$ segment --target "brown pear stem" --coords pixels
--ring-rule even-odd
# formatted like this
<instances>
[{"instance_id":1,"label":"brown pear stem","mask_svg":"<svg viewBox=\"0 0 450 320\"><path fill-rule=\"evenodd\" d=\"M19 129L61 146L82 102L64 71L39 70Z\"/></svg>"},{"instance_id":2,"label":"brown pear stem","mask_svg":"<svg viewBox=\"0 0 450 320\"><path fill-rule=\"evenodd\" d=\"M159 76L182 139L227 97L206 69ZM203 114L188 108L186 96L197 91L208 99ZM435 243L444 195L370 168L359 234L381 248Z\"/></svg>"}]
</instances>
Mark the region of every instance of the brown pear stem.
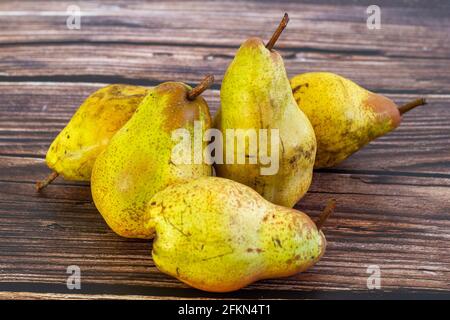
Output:
<instances>
[{"instance_id":1,"label":"brown pear stem","mask_svg":"<svg viewBox=\"0 0 450 320\"><path fill-rule=\"evenodd\" d=\"M278 27L275 31L268 43L267 42L266 47L268 50L272 50L276 42L283 31L287 25L289 21L289 17L287 13L285 13Z\"/></svg>"},{"instance_id":2,"label":"brown pear stem","mask_svg":"<svg viewBox=\"0 0 450 320\"><path fill-rule=\"evenodd\" d=\"M316 222L317 229L320 231L325 222L328 218L334 211L336 206L336 200L334 199L330 199L327 204L325 208L319 216Z\"/></svg>"},{"instance_id":3,"label":"brown pear stem","mask_svg":"<svg viewBox=\"0 0 450 320\"><path fill-rule=\"evenodd\" d=\"M36 189L38 192L40 191L48 185L60 175L56 172L54 171L44 179L36 183Z\"/></svg>"},{"instance_id":4,"label":"brown pear stem","mask_svg":"<svg viewBox=\"0 0 450 320\"><path fill-rule=\"evenodd\" d=\"M407 112L418 106L424 105L427 104L426 99L424 98L421 98L417 99L399 107L399 111L401 115L402 115Z\"/></svg>"},{"instance_id":5,"label":"brown pear stem","mask_svg":"<svg viewBox=\"0 0 450 320\"><path fill-rule=\"evenodd\" d=\"M192 101L193 100L196 98L212 85L214 81L214 76L210 74L209 74L205 76L205 77L197 86L190 91L188 93L187 98Z\"/></svg>"}]
</instances>

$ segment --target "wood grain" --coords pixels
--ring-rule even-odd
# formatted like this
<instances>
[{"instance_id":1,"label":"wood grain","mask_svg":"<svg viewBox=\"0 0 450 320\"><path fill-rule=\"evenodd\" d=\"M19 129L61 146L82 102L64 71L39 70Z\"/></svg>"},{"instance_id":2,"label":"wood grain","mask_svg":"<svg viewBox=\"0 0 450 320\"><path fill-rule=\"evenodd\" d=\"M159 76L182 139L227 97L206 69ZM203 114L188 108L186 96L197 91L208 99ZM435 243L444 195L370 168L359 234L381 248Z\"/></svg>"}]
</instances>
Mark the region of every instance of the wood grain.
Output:
<instances>
[{"instance_id":1,"label":"wood grain","mask_svg":"<svg viewBox=\"0 0 450 320\"><path fill-rule=\"evenodd\" d=\"M263 281L250 286L246 290L365 290L367 277L366 268L370 265L380 265L382 272L383 289L449 289L450 263L450 221L447 215L450 209L450 178L431 178L352 174L316 173L312 187L306 197L296 207L316 217L329 197L337 198L338 208L336 213L324 229L329 243L327 254L314 268L307 272L290 278ZM151 243L144 241L128 240L118 237L109 230L93 205L88 185L59 181L40 194L35 194L33 182L47 170L41 160L21 158L17 159L2 158L0 182L0 246L2 281L40 282L64 284L67 276L65 272L68 265L75 264L81 266L84 284L107 284L185 288L181 283L157 271L150 257ZM21 172L20 181L10 182L16 171ZM40 219L29 219L33 215Z\"/></svg>"},{"instance_id":2,"label":"wood grain","mask_svg":"<svg viewBox=\"0 0 450 320\"><path fill-rule=\"evenodd\" d=\"M51 142L57 134L61 130L84 99L91 93L105 84L89 83L18 83L0 82L0 155L37 157L43 158ZM378 139L351 157L335 169L394 171L450 175L450 110L447 103L450 95L428 95L429 104L423 107L418 108L405 116L402 125L395 131L384 137ZM213 114L219 106L219 90L208 90L204 94L211 108ZM415 94L390 94L388 95L400 104L414 98Z\"/></svg>"},{"instance_id":3,"label":"wood grain","mask_svg":"<svg viewBox=\"0 0 450 320\"><path fill-rule=\"evenodd\" d=\"M216 89L218 89L226 68L232 60L237 49L233 47L197 47L172 45L96 43L61 43L57 45L52 44L0 46L0 79L7 81L38 81L103 82L150 83L154 84L166 81L176 81L199 82L207 72L214 74L216 79ZM371 90L382 93L427 95L432 94L450 94L449 59L440 58L431 60L427 57L412 57L407 59L403 57L378 55L369 55L359 52L316 52L309 50L282 49L281 53L284 58L286 68L290 77L306 72L321 71L335 72L351 79ZM430 77L430 69L434 71ZM286 35L292 34L287 30Z\"/></svg>"},{"instance_id":4,"label":"wood grain","mask_svg":"<svg viewBox=\"0 0 450 320\"><path fill-rule=\"evenodd\" d=\"M211 1L162 1L158 2L122 1L100 5L96 2L80 1L76 3L84 13L81 30L70 30L66 28L66 10L71 1L22 1L12 8L8 2L1 5L0 39L2 43L61 41L151 42L151 43L182 44L193 46L238 46L243 40L252 35L268 38L284 12L289 12L291 19L289 25L290 36L285 35L280 39L279 47L294 48L313 48L321 50L360 51L370 54L380 54L442 58L448 58L450 46L447 29L450 23L447 19L450 7L444 4L432 7L427 1L420 1L416 8L406 5L384 7L381 32L374 32L366 27L366 5L346 5L324 4L318 5L296 1L277 3L269 1L231 1L227 2Z\"/></svg>"},{"instance_id":5,"label":"wood grain","mask_svg":"<svg viewBox=\"0 0 450 320\"><path fill-rule=\"evenodd\" d=\"M66 25L66 10L71 1L17 1L0 1L0 299L76 299L283 298L381 297L449 296L450 292L450 71L450 3L443 1L377 1L382 10L382 30L367 30L365 10L370 1L335 0L303 1L170 1L146 2L134 0L109 2L77 1L83 12L81 30L67 30ZM235 293L220 295L197 291L159 272L151 259L151 242L119 238L108 228L93 204L88 183L71 182L60 179L39 194L34 191L34 182L49 173L43 160L49 144L88 95L109 82L153 86L169 79L195 84L207 73L213 73L218 81L205 95L213 113L218 109L220 83L225 70L241 42L249 36L259 36L267 40L285 10L290 13L291 20L277 47L283 56L289 76L308 71L330 71L339 73L372 90L385 94L400 104L424 95L430 103L407 114L397 130L373 142L335 168L316 171L310 191L296 207L316 218L329 198L337 199L337 209L324 228L329 243L326 256L308 272L288 278L261 281ZM72 291L66 287L68 265L79 265L82 273L82 291ZM381 269L381 291L367 291L368 265L378 265Z\"/></svg>"}]
</instances>

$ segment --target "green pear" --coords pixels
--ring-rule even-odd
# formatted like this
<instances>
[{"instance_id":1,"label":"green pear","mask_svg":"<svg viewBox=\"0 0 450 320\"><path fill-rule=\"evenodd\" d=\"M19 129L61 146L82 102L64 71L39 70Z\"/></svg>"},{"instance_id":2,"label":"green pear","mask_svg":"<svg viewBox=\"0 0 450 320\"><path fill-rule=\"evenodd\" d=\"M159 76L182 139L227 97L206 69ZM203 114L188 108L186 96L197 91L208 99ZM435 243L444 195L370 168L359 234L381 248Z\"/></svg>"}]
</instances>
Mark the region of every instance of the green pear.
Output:
<instances>
[{"instance_id":1,"label":"green pear","mask_svg":"<svg viewBox=\"0 0 450 320\"><path fill-rule=\"evenodd\" d=\"M37 182L36 187L38 191L45 187L61 174L66 180L89 181L94 163L96 158L106 147L113 136L131 117L140 103L148 92L149 88L137 86L115 84L104 87L91 94L80 106L65 128L59 133L52 143L46 155L46 163L53 172L44 180Z\"/></svg>"},{"instance_id":2,"label":"green pear","mask_svg":"<svg viewBox=\"0 0 450 320\"><path fill-rule=\"evenodd\" d=\"M236 148L230 152L236 140L231 139L224 133L230 129L240 129L246 132L256 132L257 137L266 130L270 133L271 137L267 139L267 146L259 143L257 151L253 153L249 143L245 145L244 156L248 159L244 164L226 161L222 164L218 163L214 166L218 176L227 178L237 181L253 188L265 198L276 204L292 207L307 191L311 182L316 150L316 141L313 129L307 117L297 106L286 73L282 57L276 52L272 48L288 21L286 14L267 46L258 38L251 38L243 43L227 70L221 86L221 106L214 120L214 127L222 131L224 138L224 154L234 154L234 160L244 155ZM271 150L271 156L275 155L279 170L267 174L262 170L268 166L259 156L264 149ZM271 139L277 131L279 137Z\"/></svg>"},{"instance_id":3,"label":"green pear","mask_svg":"<svg viewBox=\"0 0 450 320\"><path fill-rule=\"evenodd\" d=\"M323 168L335 166L376 138L386 134L396 128L401 123L401 115L417 106L425 104L425 99L418 99L399 108L393 101L386 97L366 90L355 83L341 76L332 73L322 72L299 74L290 80L293 93L299 107L308 117L315 131L317 142L317 153L314 168Z\"/></svg>"},{"instance_id":4,"label":"green pear","mask_svg":"<svg viewBox=\"0 0 450 320\"><path fill-rule=\"evenodd\" d=\"M290 276L306 270L315 264L325 252L326 241L320 227L333 210L335 205L332 201L320 216L316 225L306 214L296 210L272 204L252 189L235 181L217 177L202 177L187 183L172 185L157 194L150 200L147 210L150 218L147 227L156 231L152 253L153 259L159 270L178 279L191 286L205 291L222 292L237 290L257 280Z\"/></svg>"},{"instance_id":5,"label":"green pear","mask_svg":"<svg viewBox=\"0 0 450 320\"><path fill-rule=\"evenodd\" d=\"M157 192L172 184L186 182L192 179L211 174L211 166L202 161L198 163L173 163L172 150L179 146L179 142L173 139L173 132L178 129L186 129L189 135L189 143L194 140L195 121L201 125L202 133L210 127L211 121L207 103L200 95L213 81L212 76L208 76L199 86L193 89L185 84L177 82L167 82L152 88L139 106L132 117L113 137L105 150L96 160L92 171L91 186L94 203L111 229L121 236L135 238L153 238L153 230L144 228L144 224L148 219L145 212L145 203ZM182 144L189 155L194 154L195 148L186 144ZM201 141L203 149L205 143Z\"/></svg>"}]
</instances>

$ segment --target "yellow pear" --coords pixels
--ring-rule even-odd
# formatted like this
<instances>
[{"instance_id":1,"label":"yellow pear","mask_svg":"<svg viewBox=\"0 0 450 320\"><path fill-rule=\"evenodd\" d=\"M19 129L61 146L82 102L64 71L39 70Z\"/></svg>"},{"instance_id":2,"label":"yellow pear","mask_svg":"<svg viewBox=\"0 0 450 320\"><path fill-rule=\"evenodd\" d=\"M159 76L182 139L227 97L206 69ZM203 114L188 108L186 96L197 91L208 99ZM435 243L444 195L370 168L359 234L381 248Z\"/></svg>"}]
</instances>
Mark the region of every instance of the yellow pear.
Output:
<instances>
[{"instance_id":1,"label":"yellow pear","mask_svg":"<svg viewBox=\"0 0 450 320\"><path fill-rule=\"evenodd\" d=\"M147 210L150 219L146 226L152 230L156 230L152 253L153 259L159 270L178 279L191 286L205 291L222 292L237 290L253 282L263 279L285 277L304 271L314 265L325 252L326 240L320 228L334 208L335 203L331 202L320 216L316 225L306 214L296 210L272 204L252 189L235 181L217 177L203 177L184 184L173 185L156 194L149 202Z\"/></svg>"},{"instance_id":2,"label":"yellow pear","mask_svg":"<svg viewBox=\"0 0 450 320\"><path fill-rule=\"evenodd\" d=\"M91 94L82 104L66 126L53 141L46 155L46 163L53 172L45 179L36 184L38 191L53 181L58 175L62 175L66 180L86 181L90 180L92 168L97 157L106 147L112 137L131 117L140 103L148 92L148 88L137 86L115 84L104 87Z\"/></svg>"},{"instance_id":3,"label":"yellow pear","mask_svg":"<svg viewBox=\"0 0 450 320\"><path fill-rule=\"evenodd\" d=\"M292 207L307 191L311 182L316 150L316 142L313 129L307 117L298 107L294 99L286 73L282 57L272 48L288 21L287 13L267 45L258 38L251 38L243 43L227 70L221 86L221 107L214 121L214 126L221 131L224 137L224 155L232 154L235 162L229 162L226 155L224 164L216 163L215 168L218 176L228 178L239 182L251 187L259 193L266 199L276 204ZM259 136L268 131L267 143L259 143L256 149L250 147L250 143L245 144L245 150L231 149L240 143L233 138L230 139L226 131L238 129L249 135ZM271 172L263 172L269 166L261 157L262 150L269 150L272 157L277 163L277 168ZM235 160L244 157L248 160L243 164Z\"/></svg>"},{"instance_id":4,"label":"yellow pear","mask_svg":"<svg viewBox=\"0 0 450 320\"><path fill-rule=\"evenodd\" d=\"M184 128L188 135L188 143L181 145L189 155L194 154L195 149L189 145L194 139L195 122L199 123L203 133L210 127L211 121L207 103L200 95L213 81L212 76L208 76L199 86L193 89L184 83L176 82L167 82L152 88L137 109L132 117L116 134L111 140L104 152L98 156L93 168L91 180L91 187L94 203L111 229L121 236L135 238L153 238L153 230L144 228L144 223L148 220L144 209L147 202L155 193L163 189L169 185L188 181L192 179L211 174L211 166L204 162L181 164L173 162L172 150L180 145L172 136L175 130ZM203 149L205 143L201 141Z\"/></svg>"},{"instance_id":5,"label":"yellow pear","mask_svg":"<svg viewBox=\"0 0 450 320\"><path fill-rule=\"evenodd\" d=\"M393 101L386 97L369 91L349 80L336 74L324 72L304 73L294 77L290 81L294 96L299 107L308 117L315 130L317 142L317 153L314 168L323 168L335 166L368 143L396 128L401 123L401 115L417 106L425 104L425 99L418 99L399 108Z\"/></svg>"}]
</instances>

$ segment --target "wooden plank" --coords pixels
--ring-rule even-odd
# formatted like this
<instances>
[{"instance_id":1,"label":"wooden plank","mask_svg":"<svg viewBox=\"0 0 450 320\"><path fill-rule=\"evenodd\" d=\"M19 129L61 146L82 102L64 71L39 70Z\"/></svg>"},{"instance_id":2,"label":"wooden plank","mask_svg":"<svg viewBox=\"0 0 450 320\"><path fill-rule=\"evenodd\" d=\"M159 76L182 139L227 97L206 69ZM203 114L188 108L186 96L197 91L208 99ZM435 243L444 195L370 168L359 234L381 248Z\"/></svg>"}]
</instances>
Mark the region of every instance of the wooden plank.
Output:
<instances>
[{"instance_id":1,"label":"wooden plank","mask_svg":"<svg viewBox=\"0 0 450 320\"><path fill-rule=\"evenodd\" d=\"M195 83L207 72L214 72L219 82L205 94L213 113L219 105L219 86L222 75L240 42L252 35L268 38L283 12L287 10L292 18L287 31L280 40L279 47L290 75L307 71L325 70L340 73L373 90L385 93L400 103L426 93L430 104L407 115L399 130L375 141L334 169L317 171L308 194L296 207L316 218L329 197L337 198L337 212L324 228L329 244L325 257L311 271L288 278L262 281L225 297L328 297L334 292L349 294L367 292L367 266L380 265L382 291L430 292L448 294L450 290L450 219L450 121L448 103L450 99L448 67L450 59L449 28L450 4L446 2L410 1L393 2L384 0L378 2L382 9L382 30L371 31L366 28L366 8L369 2L335 1L288 1L278 4L271 1L228 2L180 1L148 2L122 0L113 4L83 1L77 3L83 11L81 30L67 30L65 10L71 1L22 1L15 4L0 1L0 299L27 298L99 298L104 299L128 296L141 299L218 297L193 290L158 271L151 258L151 241L122 239L109 230L93 204L88 184L58 180L40 194L34 192L34 182L48 173L43 160L47 147L86 96L106 83L121 82L151 86L165 80L179 80ZM80 265L84 291L77 293L66 290L67 265Z\"/></svg>"},{"instance_id":2,"label":"wooden plank","mask_svg":"<svg viewBox=\"0 0 450 320\"><path fill-rule=\"evenodd\" d=\"M447 216L450 211L450 178L411 177L376 175L316 173L311 190L296 207L316 217L329 197L335 197L338 203L337 212L324 228L329 244L327 253L317 265L308 272L284 279L266 280L250 286L247 290L366 290L367 266L375 264L381 267L383 289L418 289L450 290L449 278L450 274L450 221ZM81 266L84 282L88 284L102 284L181 288L187 287L156 270L150 256L151 244L145 241L122 239L109 230L93 205L88 185L63 182L50 186L41 194L35 193L33 181L46 172L41 160L34 159L2 157L0 163L0 256L0 282L41 282L57 284L65 284L67 266L73 264Z\"/></svg>"},{"instance_id":3,"label":"wooden plank","mask_svg":"<svg viewBox=\"0 0 450 320\"><path fill-rule=\"evenodd\" d=\"M52 140L65 125L81 102L92 92L99 88L104 84L68 83L31 83L27 82L11 83L0 82L0 155L37 157L43 158ZM419 108L406 115L402 124L397 130L384 137L379 138L341 164L337 169L356 170L400 171L406 172L450 175L450 109L448 103L450 96L446 95L429 95L429 105ZM209 90L204 94L214 114L219 104L219 92L215 90ZM412 99L417 95L405 94L389 94L388 96L401 103Z\"/></svg>"},{"instance_id":4,"label":"wooden plank","mask_svg":"<svg viewBox=\"0 0 450 320\"><path fill-rule=\"evenodd\" d=\"M12 8L7 2L0 5L0 42L10 44L21 42L37 43L44 42L124 42L181 44L191 46L229 46L236 47L246 38L253 36L268 38L284 11L290 12L291 20L287 33L280 39L279 47L303 50L358 53L370 55L380 55L410 57L427 57L448 59L450 51L448 36L450 6L442 4L433 7L425 2L418 6L409 4L395 6L384 4L382 8L382 30L369 30L366 26L366 5L344 5L304 3L294 1L277 5L270 1L237 1L232 4L213 1L175 1L153 2L127 1L123 0L110 4L83 1L77 2L83 13L80 30L69 30L66 26L66 10L71 1L48 1L44 2L22 1Z\"/></svg>"},{"instance_id":5,"label":"wooden plank","mask_svg":"<svg viewBox=\"0 0 450 320\"><path fill-rule=\"evenodd\" d=\"M64 299L77 300L85 300L96 299L105 300L109 299L134 300L158 300L162 299L167 300L176 300L180 298L174 297L166 297L168 296L161 297L153 296L131 295L123 295L101 294L82 294L72 293L70 294L50 293L22 292L0 292L0 300L60 300Z\"/></svg>"},{"instance_id":6,"label":"wooden plank","mask_svg":"<svg viewBox=\"0 0 450 320\"><path fill-rule=\"evenodd\" d=\"M191 47L175 45L97 44L81 44L75 43L54 45L14 45L2 47L0 51L0 81L56 81L79 82L100 81L104 82L115 81L138 83L156 83L171 80L197 82L207 73L215 74L217 89L219 87L227 67L234 57L237 48ZM450 86L449 59L408 58L352 53L309 52L283 49L282 53L289 77L305 72L322 71L335 72L351 79L374 92L426 94L450 94Z\"/></svg>"}]
</instances>

